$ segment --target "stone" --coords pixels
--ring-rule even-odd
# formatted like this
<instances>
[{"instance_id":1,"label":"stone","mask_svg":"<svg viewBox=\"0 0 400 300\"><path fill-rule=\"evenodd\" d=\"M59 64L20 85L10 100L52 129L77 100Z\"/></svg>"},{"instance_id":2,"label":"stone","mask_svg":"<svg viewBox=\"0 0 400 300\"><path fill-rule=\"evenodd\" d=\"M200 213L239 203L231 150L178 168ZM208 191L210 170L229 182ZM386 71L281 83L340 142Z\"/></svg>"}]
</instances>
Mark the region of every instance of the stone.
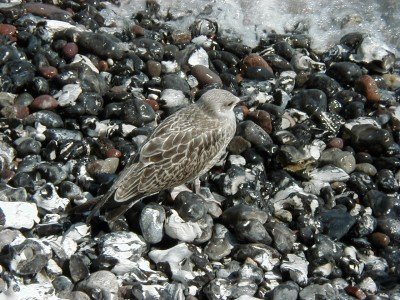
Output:
<instances>
[{"instance_id":1,"label":"stone","mask_svg":"<svg viewBox=\"0 0 400 300\"><path fill-rule=\"evenodd\" d=\"M218 74L215 73L208 68L202 65L197 65L191 68L191 73L199 82L201 86L206 86L210 84L219 84L223 85L221 79Z\"/></svg>"},{"instance_id":2,"label":"stone","mask_svg":"<svg viewBox=\"0 0 400 300\"><path fill-rule=\"evenodd\" d=\"M366 97L368 101L375 103L379 102L380 101L380 97L378 87L375 81L371 76L367 75L361 75L355 83L355 90L362 94Z\"/></svg>"},{"instance_id":3,"label":"stone","mask_svg":"<svg viewBox=\"0 0 400 300\"><path fill-rule=\"evenodd\" d=\"M41 220L38 217L38 212L36 204L32 203L24 202L8 202L0 201L0 224L6 228L25 229L30 229Z\"/></svg>"}]
</instances>

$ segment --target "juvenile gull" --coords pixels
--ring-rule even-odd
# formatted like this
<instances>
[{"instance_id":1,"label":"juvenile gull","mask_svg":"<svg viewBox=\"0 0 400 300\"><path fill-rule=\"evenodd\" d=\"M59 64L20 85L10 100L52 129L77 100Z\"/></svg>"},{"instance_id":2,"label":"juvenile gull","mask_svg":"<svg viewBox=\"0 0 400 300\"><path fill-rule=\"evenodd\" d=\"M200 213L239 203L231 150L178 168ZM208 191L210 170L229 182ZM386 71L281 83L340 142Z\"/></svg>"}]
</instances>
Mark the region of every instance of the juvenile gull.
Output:
<instances>
[{"instance_id":1,"label":"juvenile gull","mask_svg":"<svg viewBox=\"0 0 400 300\"><path fill-rule=\"evenodd\" d=\"M220 158L236 131L236 122L233 110L239 99L228 91L217 89L213 89L203 94L197 102L182 109L165 119L155 130L143 145L132 163L126 166L107 193L101 198L89 215L88 222L100 209L106 211L106 218L111 221L116 219L143 198L157 193L163 190L172 188L196 179L209 170Z\"/></svg>"}]
</instances>

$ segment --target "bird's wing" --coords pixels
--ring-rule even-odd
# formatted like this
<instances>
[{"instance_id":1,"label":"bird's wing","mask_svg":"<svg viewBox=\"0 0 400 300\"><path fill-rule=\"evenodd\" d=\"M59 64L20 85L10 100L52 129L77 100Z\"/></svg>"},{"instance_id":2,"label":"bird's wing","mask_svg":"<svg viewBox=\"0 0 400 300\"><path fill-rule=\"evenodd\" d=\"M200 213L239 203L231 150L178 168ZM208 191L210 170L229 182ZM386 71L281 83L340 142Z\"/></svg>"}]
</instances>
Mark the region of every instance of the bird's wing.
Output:
<instances>
[{"instance_id":1,"label":"bird's wing","mask_svg":"<svg viewBox=\"0 0 400 300\"><path fill-rule=\"evenodd\" d=\"M216 155L223 146L225 133L221 123L210 118L206 123L198 122L198 116L195 111L182 109L179 114L172 115L159 125L142 147L138 155L139 161L128 166L120 173L118 178L109 190L96 205L89 216L88 221L102 207L122 209L123 212L115 215L120 215L142 198L153 194L173 183L186 182L196 177L205 167L199 162L207 163ZM115 192L114 197L111 195Z\"/></svg>"}]
</instances>

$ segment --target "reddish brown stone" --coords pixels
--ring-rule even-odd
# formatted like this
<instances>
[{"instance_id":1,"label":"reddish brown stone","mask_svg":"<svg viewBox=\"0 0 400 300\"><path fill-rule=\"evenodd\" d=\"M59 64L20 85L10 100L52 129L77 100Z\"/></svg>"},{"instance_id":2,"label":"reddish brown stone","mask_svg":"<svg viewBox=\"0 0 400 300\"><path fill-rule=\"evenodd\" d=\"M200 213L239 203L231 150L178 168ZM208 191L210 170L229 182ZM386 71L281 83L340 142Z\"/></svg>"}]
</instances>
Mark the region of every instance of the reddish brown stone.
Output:
<instances>
[{"instance_id":1,"label":"reddish brown stone","mask_svg":"<svg viewBox=\"0 0 400 300\"><path fill-rule=\"evenodd\" d=\"M158 111L160 107L159 106L158 102L156 100L150 99L146 99L145 102L150 105L153 109L154 111Z\"/></svg>"},{"instance_id":2,"label":"reddish brown stone","mask_svg":"<svg viewBox=\"0 0 400 300\"><path fill-rule=\"evenodd\" d=\"M245 66L252 67L261 67L268 70L269 72L273 74L274 73L272 69L266 61L259 55L255 53L252 53L250 54L244 58L243 62Z\"/></svg>"},{"instance_id":3,"label":"reddish brown stone","mask_svg":"<svg viewBox=\"0 0 400 300\"><path fill-rule=\"evenodd\" d=\"M64 46L62 51L64 56L68 58L74 58L77 53L78 55L79 50L77 44L73 42L69 42L71 43L68 43Z\"/></svg>"},{"instance_id":4,"label":"reddish brown stone","mask_svg":"<svg viewBox=\"0 0 400 300\"><path fill-rule=\"evenodd\" d=\"M248 118L247 117L249 113L249 110L247 106L243 105L239 107L243 110L242 111L244 118Z\"/></svg>"},{"instance_id":5,"label":"reddish brown stone","mask_svg":"<svg viewBox=\"0 0 400 300\"><path fill-rule=\"evenodd\" d=\"M39 68L39 70L42 76L48 79L52 78L58 75L58 69L52 66L46 66L44 67Z\"/></svg>"},{"instance_id":6,"label":"reddish brown stone","mask_svg":"<svg viewBox=\"0 0 400 300\"><path fill-rule=\"evenodd\" d=\"M107 62L103 60L99 60L98 63L98 67L99 71L104 72L102 71L107 71L108 69L108 64Z\"/></svg>"},{"instance_id":7,"label":"reddish brown stone","mask_svg":"<svg viewBox=\"0 0 400 300\"><path fill-rule=\"evenodd\" d=\"M116 158L120 158L122 155L122 153L118 150L114 148L107 150L106 155L107 158L116 157Z\"/></svg>"},{"instance_id":8,"label":"reddish brown stone","mask_svg":"<svg viewBox=\"0 0 400 300\"><path fill-rule=\"evenodd\" d=\"M26 11L34 15L45 17L50 17L56 15L67 15L71 16L71 13L58 7L54 5L41 3L36 3L30 2L32 3L26 3L25 6Z\"/></svg>"},{"instance_id":9,"label":"reddish brown stone","mask_svg":"<svg viewBox=\"0 0 400 300\"><path fill-rule=\"evenodd\" d=\"M378 102L380 101L380 97L377 84L375 81L371 76L367 75L361 75L363 76L359 77L355 83L355 90L362 94L366 97L368 101L374 102Z\"/></svg>"},{"instance_id":10,"label":"reddish brown stone","mask_svg":"<svg viewBox=\"0 0 400 300\"><path fill-rule=\"evenodd\" d=\"M358 299L364 299L366 298L366 294L358 287L352 286L347 286L345 289L346 293L352 296L357 298Z\"/></svg>"},{"instance_id":11,"label":"reddish brown stone","mask_svg":"<svg viewBox=\"0 0 400 300\"><path fill-rule=\"evenodd\" d=\"M193 67L192 66L191 73L199 82L201 86L205 86L211 84L217 83L222 84L222 82L219 76L219 75L212 71L208 68L202 65L197 65Z\"/></svg>"},{"instance_id":12,"label":"reddish brown stone","mask_svg":"<svg viewBox=\"0 0 400 300\"><path fill-rule=\"evenodd\" d=\"M16 40L15 35L17 31L17 28L15 26L8 24L0 24L0 35L2 35L6 36L11 40Z\"/></svg>"},{"instance_id":13,"label":"reddish brown stone","mask_svg":"<svg viewBox=\"0 0 400 300\"><path fill-rule=\"evenodd\" d=\"M342 138L335 137L333 138L328 142L328 146L332 148L335 148L342 149L344 145L344 142Z\"/></svg>"},{"instance_id":14,"label":"reddish brown stone","mask_svg":"<svg viewBox=\"0 0 400 300\"><path fill-rule=\"evenodd\" d=\"M49 95L43 95L36 97L30 105L31 108L36 109L53 109L57 107L58 105L58 104L57 100L53 97Z\"/></svg>"},{"instance_id":15,"label":"reddish brown stone","mask_svg":"<svg viewBox=\"0 0 400 300\"><path fill-rule=\"evenodd\" d=\"M272 122L271 117L269 113L263 110L257 110L249 112L248 117L248 118L252 120L258 125L262 128L268 133L271 133L272 131Z\"/></svg>"},{"instance_id":16,"label":"reddish brown stone","mask_svg":"<svg viewBox=\"0 0 400 300\"><path fill-rule=\"evenodd\" d=\"M383 247L383 248L388 246L390 242L390 238L386 234L379 232L375 232L371 234L371 241L375 246L379 247Z\"/></svg>"},{"instance_id":17,"label":"reddish brown stone","mask_svg":"<svg viewBox=\"0 0 400 300\"><path fill-rule=\"evenodd\" d=\"M145 29L144 28L136 24L131 27L131 32L137 36L144 36L145 33Z\"/></svg>"}]
</instances>

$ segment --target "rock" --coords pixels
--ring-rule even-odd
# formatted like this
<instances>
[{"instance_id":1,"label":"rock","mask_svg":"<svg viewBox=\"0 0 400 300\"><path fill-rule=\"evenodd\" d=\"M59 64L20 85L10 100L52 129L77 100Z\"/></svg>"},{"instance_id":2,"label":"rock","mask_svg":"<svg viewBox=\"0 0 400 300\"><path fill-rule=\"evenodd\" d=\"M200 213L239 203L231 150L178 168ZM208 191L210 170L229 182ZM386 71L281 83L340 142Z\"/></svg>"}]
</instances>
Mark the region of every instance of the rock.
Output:
<instances>
[{"instance_id":1,"label":"rock","mask_svg":"<svg viewBox=\"0 0 400 300\"><path fill-rule=\"evenodd\" d=\"M309 264L305 257L297 255L291 254L287 254L286 258L282 263L280 267L282 272L289 272L290 278L297 283L302 286L306 285L307 284L308 266Z\"/></svg>"},{"instance_id":2,"label":"rock","mask_svg":"<svg viewBox=\"0 0 400 300\"><path fill-rule=\"evenodd\" d=\"M248 55L243 59L243 62L246 66L251 67L260 67L266 69L269 73L273 74L273 70L272 69L268 64L263 57L255 53L252 53Z\"/></svg>"},{"instance_id":3,"label":"rock","mask_svg":"<svg viewBox=\"0 0 400 300\"><path fill-rule=\"evenodd\" d=\"M305 84L308 89L315 89L322 90L328 98L330 98L334 97L336 93L343 89L341 88L340 84L337 81L325 74L321 73L313 73L309 78Z\"/></svg>"},{"instance_id":4,"label":"rock","mask_svg":"<svg viewBox=\"0 0 400 300\"><path fill-rule=\"evenodd\" d=\"M58 71L57 68L50 66L46 66L39 68L39 70L42 76L47 79L50 79L58 75Z\"/></svg>"},{"instance_id":5,"label":"rock","mask_svg":"<svg viewBox=\"0 0 400 300\"><path fill-rule=\"evenodd\" d=\"M104 297L110 297L110 299L115 299L117 296L119 284L115 275L109 271L104 270L100 270L93 273L86 279L82 281L77 284L77 289L84 292L92 297L100 297L101 294Z\"/></svg>"},{"instance_id":6,"label":"rock","mask_svg":"<svg viewBox=\"0 0 400 300\"><path fill-rule=\"evenodd\" d=\"M327 235L334 240L339 240L348 233L351 228L356 222L355 218L348 213L344 207L344 209L340 207L341 208L335 208L331 210L327 211L322 214L320 219L324 229Z\"/></svg>"},{"instance_id":7,"label":"rock","mask_svg":"<svg viewBox=\"0 0 400 300\"><path fill-rule=\"evenodd\" d=\"M288 282L282 283L275 287L272 293L272 299L275 300L286 299L290 300L294 300L298 298L299 289L298 285L293 282L289 281Z\"/></svg>"},{"instance_id":8,"label":"rock","mask_svg":"<svg viewBox=\"0 0 400 300\"><path fill-rule=\"evenodd\" d=\"M148 243L153 244L159 243L163 237L163 227L166 216L164 208L161 205L150 204L145 206L141 212L140 216L139 223L143 237Z\"/></svg>"},{"instance_id":9,"label":"rock","mask_svg":"<svg viewBox=\"0 0 400 300\"><path fill-rule=\"evenodd\" d=\"M367 75L361 75L355 83L355 90L362 94L366 97L368 101L372 102L376 102L375 103L380 101L380 96L379 94L378 87L375 81L371 76Z\"/></svg>"},{"instance_id":10,"label":"rock","mask_svg":"<svg viewBox=\"0 0 400 300\"><path fill-rule=\"evenodd\" d=\"M70 59L74 58L77 53L78 55L79 50L77 44L73 42L72 42L65 44L66 45L62 48L62 52L65 57Z\"/></svg>"},{"instance_id":11,"label":"rock","mask_svg":"<svg viewBox=\"0 0 400 300\"><path fill-rule=\"evenodd\" d=\"M22 142L21 139L16 140L15 143L18 143L16 149L19 157L24 157L31 154L39 154L41 150L41 143L32 138L22 138Z\"/></svg>"},{"instance_id":12,"label":"rock","mask_svg":"<svg viewBox=\"0 0 400 300\"><path fill-rule=\"evenodd\" d=\"M355 171L364 173L369 176L375 176L377 173L377 169L372 164L368 163L357 163L355 166Z\"/></svg>"},{"instance_id":13,"label":"rock","mask_svg":"<svg viewBox=\"0 0 400 300\"><path fill-rule=\"evenodd\" d=\"M132 41L132 44L137 47L138 51L136 51L136 54L142 59L147 60L145 61L152 59L152 60L161 61L164 55L164 49L163 44L154 40L148 38L142 37L144 38L137 38ZM145 49L145 51L142 50Z\"/></svg>"},{"instance_id":14,"label":"rock","mask_svg":"<svg viewBox=\"0 0 400 300\"><path fill-rule=\"evenodd\" d=\"M393 207L394 205L394 199L390 197L384 193L377 190L371 189L365 195L363 200L363 204L366 206L371 207L373 214L377 217L381 217L388 214Z\"/></svg>"},{"instance_id":15,"label":"rock","mask_svg":"<svg viewBox=\"0 0 400 300\"><path fill-rule=\"evenodd\" d=\"M33 100L33 101L30 106L31 108L39 110L52 109L56 108L59 104L55 98L49 95L42 95L37 97Z\"/></svg>"},{"instance_id":16,"label":"rock","mask_svg":"<svg viewBox=\"0 0 400 300\"><path fill-rule=\"evenodd\" d=\"M214 261L218 261L229 255L234 247L233 242L233 237L231 233L224 226L220 224L216 224L213 230L213 235L211 239L207 244L204 249L204 253L208 256L208 258Z\"/></svg>"},{"instance_id":17,"label":"rock","mask_svg":"<svg viewBox=\"0 0 400 300\"><path fill-rule=\"evenodd\" d=\"M175 210L171 210L172 214L166 219L165 224L165 233L172 238L177 239L181 241L187 242L191 242L195 239L201 236L201 230L198 224L193 222L186 222L180 218L178 214Z\"/></svg>"},{"instance_id":18,"label":"rock","mask_svg":"<svg viewBox=\"0 0 400 300\"><path fill-rule=\"evenodd\" d=\"M234 250L233 257L238 260L243 260L250 257L250 258L258 263L263 269L267 271L271 271L275 267L279 265L280 261L280 255L278 251L271 247L263 244L256 243L254 244L246 244L238 245Z\"/></svg>"},{"instance_id":19,"label":"rock","mask_svg":"<svg viewBox=\"0 0 400 300\"><path fill-rule=\"evenodd\" d=\"M215 73L208 68L202 65L197 65L191 68L191 73L199 82L201 86L206 86L210 84L219 84L223 85L221 79L218 74Z\"/></svg>"},{"instance_id":20,"label":"rock","mask_svg":"<svg viewBox=\"0 0 400 300\"><path fill-rule=\"evenodd\" d=\"M337 62L330 66L327 71L326 74L331 77L338 81L340 83L344 85L352 86L357 79L362 76L362 71L360 67L356 64L351 62L344 61L342 62Z\"/></svg>"},{"instance_id":21,"label":"rock","mask_svg":"<svg viewBox=\"0 0 400 300\"><path fill-rule=\"evenodd\" d=\"M69 261L69 270L72 278L74 282L78 282L88 277L90 272L88 266L85 264L83 255L75 254L73 255L72 255Z\"/></svg>"},{"instance_id":22,"label":"rock","mask_svg":"<svg viewBox=\"0 0 400 300\"><path fill-rule=\"evenodd\" d=\"M275 248L280 252L283 254L287 254L287 253L291 252L292 249L296 240L296 237L294 233L288 227L283 224L282 224L274 222L272 223L268 223L266 226L268 230L271 234L273 238L274 244L274 248Z\"/></svg>"},{"instance_id":23,"label":"rock","mask_svg":"<svg viewBox=\"0 0 400 300\"><path fill-rule=\"evenodd\" d=\"M6 228L11 228L20 229L22 228L27 229L31 229L34 225L34 224L39 222L37 206L33 203L23 202L8 202L0 201L0 224Z\"/></svg>"},{"instance_id":24,"label":"rock","mask_svg":"<svg viewBox=\"0 0 400 300\"><path fill-rule=\"evenodd\" d=\"M174 205L179 215L184 221L188 221L195 222L199 220L204 217L207 211L204 202L202 198L196 194L191 192L184 191L179 193L176 197L174 201Z\"/></svg>"},{"instance_id":25,"label":"rock","mask_svg":"<svg viewBox=\"0 0 400 300\"><path fill-rule=\"evenodd\" d=\"M89 52L97 55L103 58L122 59L124 54L125 50L121 44L120 40L114 36L106 33L101 33L83 32L78 35L77 43L78 47L84 49ZM71 52L71 56L77 50L73 49Z\"/></svg>"},{"instance_id":26,"label":"rock","mask_svg":"<svg viewBox=\"0 0 400 300\"><path fill-rule=\"evenodd\" d=\"M74 105L79 96L82 92L82 88L81 88L80 84L68 84L64 86L63 86L62 90L53 96L58 99L58 104L62 107L72 105Z\"/></svg>"},{"instance_id":27,"label":"rock","mask_svg":"<svg viewBox=\"0 0 400 300\"><path fill-rule=\"evenodd\" d=\"M55 128L62 127L63 125L63 121L61 117L57 114L51 111L43 110L42 110L29 115L24 119L24 123L30 125L34 125L36 121L37 122L49 128Z\"/></svg>"},{"instance_id":28,"label":"rock","mask_svg":"<svg viewBox=\"0 0 400 300\"><path fill-rule=\"evenodd\" d=\"M56 191L55 186L51 183L46 183L39 189L36 192L33 196L33 199L39 208L41 208L48 212L55 213L59 212L63 212L69 203L69 199L59 197Z\"/></svg>"},{"instance_id":29,"label":"rock","mask_svg":"<svg viewBox=\"0 0 400 300\"><path fill-rule=\"evenodd\" d=\"M339 297L339 293L330 283L326 283L322 285L316 284L312 284L306 287L302 290L300 291L299 295L299 299L302 300L310 300L318 298L334 299Z\"/></svg>"},{"instance_id":30,"label":"rock","mask_svg":"<svg viewBox=\"0 0 400 300\"><path fill-rule=\"evenodd\" d=\"M321 168L317 169L314 170L309 173L309 176L311 180L320 180L326 182L345 181L349 180L349 176L343 169L336 167L328 165Z\"/></svg>"},{"instance_id":31,"label":"rock","mask_svg":"<svg viewBox=\"0 0 400 300\"><path fill-rule=\"evenodd\" d=\"M319 162L324 165L326 164L330 164L342 169L347 173L349 174L355 170L356 162L355 157L350 152L346 151L342 151L337 148L331 148L324 150L321 154L321 156Z\"/></svg>"},{"instance_id":32,"label":"rock","mask_svg":"<svg viewBox=\"0 0 400 300\"><path fill-rule=\"evenodd\" d=\"M169 266L172 273L171 278L177 280L181 282L186 282L186 280L192 280L194 277L192 272L187 270L183 267L182 262L192 256L193 252L189 249L187 244L181 243L171 248L164 250L159 250L155 249L149 252L148 257L157 264L162 263L167 263Z\"/></svg>"},{"instance_id":33,"label":"rock","mask_svg":"<svg viewBox=\"0 0 400 300\"><path fill-rule=\"evenodd\" d=\"M32 275L36 274L42 270L46 265L52 256L51 248L39 240L34 238L29 238L24 240L21 244L13 245L11 250L12 252L12 257L10 261L10 269L17 274L22 275Z\"/></svg>"},{"instance_id":34,"label":"rock","mask_svg":"<svg viewBox=\"0 0 400 300\"><path fill-rule=\"evenodd\" d=\"M327 111L327 98L324 92L320 90L316 89L308 89L306 90L302 90L294 95L289 103L289 107L291 107L305 112L310 115L314 114L317 111Z\"/></svg>"}]
</instances>

